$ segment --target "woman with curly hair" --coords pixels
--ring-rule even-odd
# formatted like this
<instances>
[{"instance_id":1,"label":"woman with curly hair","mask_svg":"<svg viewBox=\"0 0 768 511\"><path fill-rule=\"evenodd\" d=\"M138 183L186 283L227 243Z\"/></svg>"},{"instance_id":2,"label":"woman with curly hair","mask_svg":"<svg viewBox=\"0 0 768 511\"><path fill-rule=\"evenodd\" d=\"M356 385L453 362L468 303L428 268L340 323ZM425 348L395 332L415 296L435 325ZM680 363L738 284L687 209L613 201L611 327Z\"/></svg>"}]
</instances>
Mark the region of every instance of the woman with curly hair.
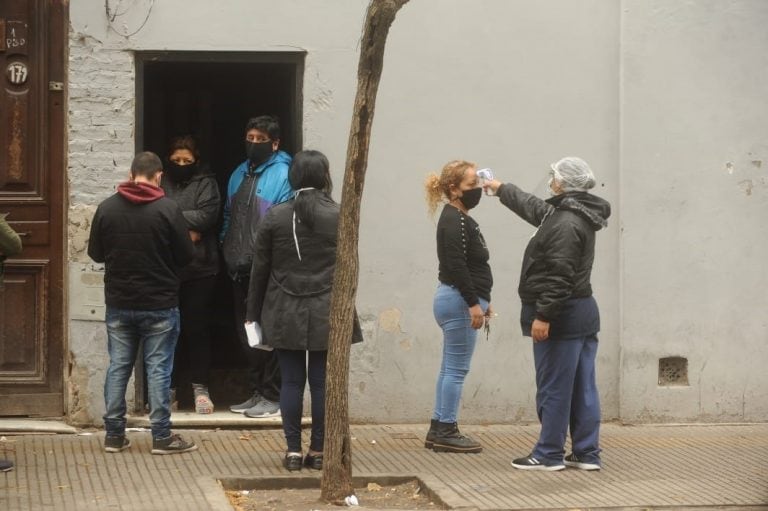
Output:
<instances>
[{"instance_id":1,"label":"woman with curly hair","mask_svg":"<svg viewBox=\"0 0 768 511\"><path fill-rule=\"evenodd\" d=\"M479 328L483 326L491 314L490 300L493 280L489 263L489 251L476 221L468 213L479 203L482 193L474 163L458 160L446 164L440 176L432 173L425 182L429 212L434 214L439 203L444 203L437 225L437 253L439 262L438 285L434 298L433 307L435 318L443 333L442 363L437 379L434 412L424 446L437 452L480 453L483 447L476 441L460 432L457 423L458 408L465 378L469 370Z\"/></svg>"}]
</instances>

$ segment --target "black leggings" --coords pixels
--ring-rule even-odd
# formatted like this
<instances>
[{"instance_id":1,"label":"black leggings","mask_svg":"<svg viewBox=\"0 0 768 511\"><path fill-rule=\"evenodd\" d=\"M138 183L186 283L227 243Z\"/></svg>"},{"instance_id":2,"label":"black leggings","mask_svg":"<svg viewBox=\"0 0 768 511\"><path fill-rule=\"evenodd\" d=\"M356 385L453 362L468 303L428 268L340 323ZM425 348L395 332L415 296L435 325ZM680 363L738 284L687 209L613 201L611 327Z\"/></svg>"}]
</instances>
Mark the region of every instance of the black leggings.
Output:
<instances>
[{"instance_id":1,"label":"black leggings","mask_svg":"<svg viewBox=\"0 0 768 511\"><path fill-rule=\"evenodd\" d=\"M311 409L312 421L310 443L310 450L322 453L324 446L325 384L327 351L282 350L276 349L282 380L280 395L280 408L288 452L301 452L301 422L303 410L303 399L305 384L309 380L311 403Z\"/></svg>"},{"instance_id":2,"label":"black leggings","mask_svg":"<svg viewBox=\"0 0 768 511\"><path fill-rule=\"evenodd\" d=\"M177 361L188 365L190 382L208 385L211 356L211 313L213 305L213 293L217 277L213 275L181 283L179 294L179 303L181 330L177 346L172 381L176 387ZM180 356L183 351L184 356Z\"/></svg>"}]
</instances>

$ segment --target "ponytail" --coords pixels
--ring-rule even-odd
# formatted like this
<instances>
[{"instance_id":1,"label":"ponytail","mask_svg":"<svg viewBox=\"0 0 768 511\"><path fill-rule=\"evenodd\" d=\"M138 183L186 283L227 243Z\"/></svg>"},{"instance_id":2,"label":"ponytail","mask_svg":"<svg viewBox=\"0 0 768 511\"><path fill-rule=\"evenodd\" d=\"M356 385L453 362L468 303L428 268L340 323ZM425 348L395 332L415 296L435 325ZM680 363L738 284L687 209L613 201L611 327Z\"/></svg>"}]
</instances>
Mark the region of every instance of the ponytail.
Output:
<instances>
[{"instance_id":1,"label":"ponytail","mask_svg":"<svg viewBox=\"0 0 768 511\"><path fill-rule=\"evenodd\" d=\"M437 207L440 202L447 202L451 200L450 191L451 184L458 187L463 179L467 169L476 167L475 163L463 160L453 160L445 165L439 177L436 173L430 173L426 178L424 183L426 194L426 198L428 210L431 217L435 214Z\"/></svg>"}]
</instances>

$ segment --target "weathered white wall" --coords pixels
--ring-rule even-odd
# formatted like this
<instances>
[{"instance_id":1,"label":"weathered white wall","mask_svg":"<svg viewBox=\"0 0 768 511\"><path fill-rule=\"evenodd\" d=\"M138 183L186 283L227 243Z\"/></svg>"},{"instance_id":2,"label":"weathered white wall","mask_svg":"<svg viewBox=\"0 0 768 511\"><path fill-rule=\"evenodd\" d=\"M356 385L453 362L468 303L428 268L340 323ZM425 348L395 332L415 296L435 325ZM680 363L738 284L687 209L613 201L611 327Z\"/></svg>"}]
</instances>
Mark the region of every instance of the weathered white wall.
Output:
<instances>
[{"instance_id":1,"label":"weathered white wall","mask_svg":"<svg viewBox=\"0 0 768 511\"><path fill-rule=\"evenodd\" d=\"M432 298L437 282L434 221L427 216L422 182L429 171L438 172L448 160L463 158L491 167L500 178L543 193L550 163L567 154L581 155L593 165L602 185L596 191L615 204L617 196L618 140L618 49L619 9L613 2L527 2L412 1L400 12L390 33L374 125L361 224L361 262L360 303L363 309L388 320L377 322L378 333L369 347L377 360L370 375L356 371L353 381L366 388L354 405L357 416L381 421L393 416L425 421L432 409L435 377L440 365L441 335L432 315ZM492 198L484 198L474 212L489 245L495 281L492 300L498 315L489 342L481 335L464 391L461 420L477 422L535 420L535 392L531 342L520 335L517 287L523 249L534 230ZM615 277L618 266L618 223L614 218L609 229L599 236L594 292L602 307L603 327L599 375L605 417L618 415L618 287Z\"/></svg>"},{"instance_id":2,"label":"weathered white wall","mask_svg":"<svg viewBox=\"0 0 768 511\"><path fill-rule=\"evenodd\" d=\"M437 272L433 220L427 217L422 187L424 177L451 159L465 158L493 168L500 177L542 194L549 163L565 155L579 155L590 161L600 181L596 192L615 206L608 230L599 234L593 283L604 320L597 371L605 417L631 420L768 420L768 410L756 402L767 377L757 373L758 351L765 355L766 325L759 306L766 303L756 286L738 292L740 275L750 283L766 283L759 261L767 255L760 212L765 212L765 180L751 160L765 159L765 98L759 98L758 82L765 79L766 40L755 14L766 16L760 1L683 3L666 17L654 13L664 2L584 0L483 0L417 0L404 6L390 33L375 120L361 224L359 308L367 342L352 349L351 412L354 420L425 421L429 418L442 341L431 310ZM72 0L70 54L70 256L74 295L91 276L83 250L90 213L126 174L134 148L134 50L259 51L307 51L304 81L304 147L320 149L328 155L340 184L356 82L357 51L366 1L157 1L142 31L127 39L108 28L101 0ZM530 342L519 335L517 287L522 251L533 230L489 197L474 212L490 245L495 281L493 302L498 314L489 340L480 340L464 393L462 422L535 420L533 370ZM73 392L81 403L72 416L100 420L106 347L103 323L72 320L70 346L74 361ZM694 369L709 360L702 384L673 393L656 389L656 360L671 353L689 357ZM150 0L136 0L115 25L118 31L132 31L142 23ZM735 342L755 367L730 380L730 358L720 354ZM728 401L748 402L750 413L718 412ZM694 397L705 405L680 414ZM709 255L693 254L689 247L710 247ZM753 236L733 245L739 232ZM748 327L746 335L721 335ZM720 36L706 40L707 29Z\"/></svg>"},{"instance_id":3,"label":"weathered white wall","mask_svg":"<svg viewBox=\"0 0 768 511\"><path fill-rule=\"evenodd\" d=\"M622 203L622 311L621 416L633 419L656 421L768 421L768 372L764 369L768 357L767 274L768 246L768 94L768 3L760 0L675 2L635 0L623 2L621 199ZM672 388L656 386L659 357L687 356L690 387Z\"/></svg>"}]
</instances>

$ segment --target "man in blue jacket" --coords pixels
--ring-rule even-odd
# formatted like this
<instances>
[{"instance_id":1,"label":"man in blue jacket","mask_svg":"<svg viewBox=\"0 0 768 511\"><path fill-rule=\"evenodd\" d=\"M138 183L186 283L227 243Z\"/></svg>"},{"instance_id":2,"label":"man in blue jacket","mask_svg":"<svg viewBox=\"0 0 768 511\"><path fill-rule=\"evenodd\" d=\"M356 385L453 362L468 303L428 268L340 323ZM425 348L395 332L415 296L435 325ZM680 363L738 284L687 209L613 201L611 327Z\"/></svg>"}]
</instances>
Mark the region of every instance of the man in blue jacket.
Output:
<instances>
[{"instance_id":1,"label":"man in blue jacket","mask_svg":"<svg viewBox=\"0 0 768 511\"><path fill-rule=\"evenodd\" d=\"M270 116L260 116L248 120L245 131L245 139L247 159L234 170L229 180L221 233L222 251L228 273L233 282L235 328L241 345L249 363L251 396L245 402L229 407L232 412L244 414L249 417L270 417L279 415L280 373L274 352L250 348L244 328L246 312L246 304L256 232L261 219L271 207L292 198L292 190L287 178L292 157L278 149L280 141L280 127L277 118Z\"/></svg>"}]
</instances>

